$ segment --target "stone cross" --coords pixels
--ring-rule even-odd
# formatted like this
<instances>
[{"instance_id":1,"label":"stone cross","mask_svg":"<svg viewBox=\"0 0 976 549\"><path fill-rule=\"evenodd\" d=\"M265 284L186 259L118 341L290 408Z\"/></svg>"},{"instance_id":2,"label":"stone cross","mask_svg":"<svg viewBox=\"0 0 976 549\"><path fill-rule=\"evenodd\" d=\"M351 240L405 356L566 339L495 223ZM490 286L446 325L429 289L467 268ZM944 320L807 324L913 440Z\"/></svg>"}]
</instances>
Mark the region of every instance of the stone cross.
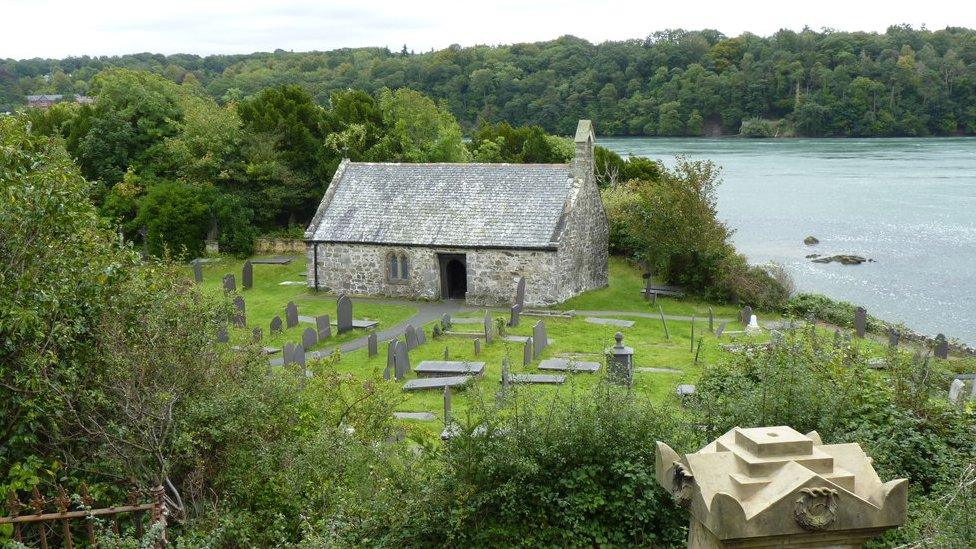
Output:
<instances>
[{"instance_id":1,"label":"stone cross","mask_svg":"<svg viewBox=\"0 0 976 549\"><path fill-rule=\"evenodd\" d=\"M855 312L854 321L856 333L858 338L865 338L867 315L866 310L862 307L857 307Z\"/></svg>"},{"instance_id":2,"label":"stone cross","mask_svg":"<svg viewBox=\"0 0 976 549\"><path fill-rule=\"evenodd\" d=\"M548 346L548 341L544 321L540 320L533 326L533 336L534 358L538 358L542 353L544 349Z\"/></svg>"},{"instance_id":3,"label":"stone cross","mask_svg":"<svg viewBox=\"0 0 976 549\"><path fill-rule=\"evenodd\" d=\"M331 331L331 323L329 314L323 314L315 317L317 335L319 340L330 338L332 334Z\"/></svg>"},{"instance_id":4,"label":"stone cross","mask_svg":"<svg viewBox=\"0 0 976 549\"><path fill-rule=\"evenodd\" d=\"M228 343L229 339L226 326L222 326L218 328L217 335L217 341L220 343Z\"/></svg>"},{"instance_id":5,"label":"stone cross","mask_svg":"<svg viewBox=\"0 0 976 549\"><path fill-rule=\"evenodd\" d=\"M237 327L245 327L246 325L245 303L243 297L237 295L234 299L235 312L234 323Z\"/></svg>"},{"instance_id":6,"label":"stone cross","mask_svg":"<svg viewBox=\"0 0 976 549\"><path fill-rule=\"evenodd\" d=\"M402 343L398 343L396 347L395 365L397 370L399 371L399 375L398 379L401 379L409 373L411 369L409 358L408 349L406 345Z\"/></svg>"},{"instance_id":7,"label":"stone cross","mask_svg":"<svg viewBox=\"0 0 976 549\"><path fill-rule=\"evenodd\" d=\"M202 283L203 279L202 269L202 265L199 259L194 259L192 263L194 275L194 279L197 284Z\"/></svg>"},{"instance_id":8,"label":"stone cross","mask_svg":"<svg viewBox=\"0 0 976 549\"><path fill-rule=\"evenodd\" d=\"M270 324L270 331L272 334L276 333L280 333L282 330L282 321L279 316L275 316L272 320Z\"/></svg>"},{"instance_id":9,"label":"stone cross","mask_svg":"<svg viewBox=\"0 0 976 549\"><path fill-rule=\"evenodd\" d=\"M243 264L242 273L242 285L245 290L253 288L253 265L249 259Z\"/></svg>"},{"instance_id":10,"label":"stone cross","mask_svg":"<svg viewBox=\"0 0 976 549\"><path fill-rule=\"evenodd\" d=\"M337 333L342 334L353 329L353 323L352 302L348 296L342 294L337 301Z\"/></svg>"},{"instance_id":11,"label":"stone cross","mask_svg":"<svg viewBox=\"0 0 976 549\"><path fill-rule=\"evenodd\" d=\"M284 345L283 349L282 354L283 365L287 365L294 361L294 351L295 347L293 343L289 342Z\"/></svg>"},{"instance_id":12,"label":"stone cross","mask_svg":"<svg viewBox=\"0 0 976 549\"><path fill-rule=\"evenodd\" d=\"M481 351L481 343L480 338L476 338L474 341L474 354L475 356L479 356Z\"/></svg>"},{"instance_id":13,"label":"stone cross","mask_svg":"<svg viewBox=\"0 0 976 549\"><path fill-rule=\"evenodd\" d=\"M288 328L292 328L298 325L298 307L290 300L285 309L286 327Z\"/></svg>"},{"instance_id":14,"label":"stone cross","mask_svg":"<svg viewBox=\"0 0 976 549\"><path fill-rule=\"evenodd\" d=\"M223 278L223 287L226 292L232 292L236 290L236 282L235 278L233 274L226 274Z\"/></svg>"},{"instance_id":15,"label":"stone cross","mask_svg":"<svg viewBox=\"0 0 976 549\"><path fill-rule=\"evenodd\" d=\"M517 284L515 301L514 305L518 307L520 312L524 308L525 292L525 278L520 276Z\"/></svg>"},{"instance_id":16,"label":"stone cross","mask_svg":"<svg viewBox=\"0 0 976 549\"><path fill-rule=\"evenodd\" d=\"M519 324L521 307L517 305L513 305L510 309L510 319L508 325L510 327L517 327Z\"/></svg>"},{"instance_id":17,"label":"stone cross","mask_svg":"<svg viewBox=\"0 0 976 549\"><path fill-rule=\"evenodd\" d=\"M417 347L419 343L416 331L412 324L406 327L404 337L405 337L406 347L408 351L413 349Z\"/></svg>"},{"instance_id":18,"label":"stone cross","mask_svg":"<svg viewBox=\"0 0 976 549\"><path fill-rule=\"evenodd\" d=\"M263 335L262 329L259 327L255 327L252 331L252 339L254 343L259 343L262 341Z\"/></svg>"},{"instance_id":19,"label":"stone cross","mask_svg":"<svg viewBox=\"0 0 976 549\"><path fill-rule=\"evenodd\" d=\"M375 331L371 331L368 336L367 342L368 344L368 356L371 357L378 355L378 344L377 335Z\"/></svg>"},{"instance_id":20,"label":"stone cross","mask_svg":"<svg viewBox=\"0 0 976 549\"><path fill-rule=\"evenodd\" d=\"M523 366L527 366L532 362L533 356L533 341L531 337L530 337L525 340L523 350Z\"/></svg>"},{"instance_id":21,"label":"stone cross","mask_svg":"<svg viewBox=\"0 0 976 549\"><path fill-rule=\"evenodd\" d=\"M310 327L304 329L302 336L302 344L304 348L309 349L313 347L317 342L317 338L316 331Z\"/></svg>"},{"instance_id":22,"label":"stone cross","mask_svg":"<svg viewBox=\"0 0 976 549\"><path fill-rule=\"evenodd\" d=\"M938 358L943 359L948 359L948 343L947 339L945 335L940 333L936 336L935 341L934 357Z\"/></svg>"},{"instance_id":23,"label":"stone cross","mask_svg":"<svg viewBox=\"0 0 976 549\"><path fill-rule=\"evenodd\" d=\"M493 331L492 318L490 312L486 309L484 318L484 322L485 344L492 344L493 335Z\"/></svg>"},{"instance_id":24,"label":"stone cross","mask_svg":"<svg viewBox=\"0 0 976 549\"><path fill-rule=\"evenodd\" d=\"M386 370L392 370L396 372L396 379L399 380L399 372L396 368L395 362L396 360L396 349L398 342L396 338L389 340L387 350L387 365Z\"/></svg>"}]
</instances>

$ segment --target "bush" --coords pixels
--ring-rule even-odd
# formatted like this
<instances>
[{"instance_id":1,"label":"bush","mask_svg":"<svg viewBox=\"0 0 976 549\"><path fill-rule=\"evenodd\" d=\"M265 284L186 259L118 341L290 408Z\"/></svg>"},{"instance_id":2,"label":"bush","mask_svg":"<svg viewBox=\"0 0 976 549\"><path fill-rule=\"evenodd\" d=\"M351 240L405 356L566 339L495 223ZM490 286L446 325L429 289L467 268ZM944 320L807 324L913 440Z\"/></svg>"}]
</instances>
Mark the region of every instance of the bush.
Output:
<instances>
[{"instance_id":1,"label":"bush","mask_svg":"<svg viewBox=\"0 0 976 549\"><path fill-rule=\"evenodd\" d=\"M756 138L768 138L776 136L776 123L771 121L759 118L751 118L742 121L740 129L739 135L743 137Z\"/></svg>"},{"instance_id":2,"label":"bush","mask_svg":"<svg viewBox=\"0 0 976 549\"><path fill-rule=\"evenodd\" d=\"M149 255L161 257L168 252L177 257L200 257L203 253L205 240L213 218L209 202L212 193L209 189L178 181L157 183L151 186L145 196L140 200L138 213L132 224L146 229L146 242Z\"/></svg>"},{"instance_id":3,"label":"bush","mask_svg":"<svg viewBox=\"0 0 976 549\"><path fill-rule=\"evenodd\" d=\"M821 294L800 293L788 300L784 311L793 317L800 318L812 317L824 322L841 327L854 328L854 319L857 306L848 302L834 300ZM867 331L879 333L884 331L885 325L882 321L869 315L867 319Z\"/></svg>"}]
</instances>

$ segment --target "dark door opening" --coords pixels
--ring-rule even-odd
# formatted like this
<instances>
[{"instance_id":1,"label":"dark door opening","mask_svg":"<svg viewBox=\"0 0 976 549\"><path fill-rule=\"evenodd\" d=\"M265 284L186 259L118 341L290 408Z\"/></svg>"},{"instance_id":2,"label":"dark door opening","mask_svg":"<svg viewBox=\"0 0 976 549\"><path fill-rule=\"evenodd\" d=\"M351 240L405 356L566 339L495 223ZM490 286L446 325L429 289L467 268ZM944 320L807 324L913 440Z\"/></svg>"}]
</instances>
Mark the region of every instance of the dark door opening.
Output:
<instances>
[{"instance_id":1,"label":"dark door opening","mask_svg":"<svg viewBox=\"0 0 976 549\"><path fill-rule=\"evenodd\" d=\"M467 288L466 263L466 257L462 254L440 254L441 295L443 299L465 299Z\"/></svg>"}]
</instances>

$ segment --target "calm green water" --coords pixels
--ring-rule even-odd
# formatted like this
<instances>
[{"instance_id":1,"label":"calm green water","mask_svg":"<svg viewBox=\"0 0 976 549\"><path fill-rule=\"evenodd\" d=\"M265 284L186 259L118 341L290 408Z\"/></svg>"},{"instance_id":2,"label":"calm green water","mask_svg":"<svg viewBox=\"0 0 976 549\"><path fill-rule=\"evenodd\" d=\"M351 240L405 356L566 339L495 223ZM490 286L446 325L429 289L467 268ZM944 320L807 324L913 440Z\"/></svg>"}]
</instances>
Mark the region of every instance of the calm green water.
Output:
<instances>
[{"instance_id":1,"label":"calm green water","mask_svg":"<svg viewBox=\"0 0 976 549\"><path fill-rule=\"evenodd\" d=\"M671 162L678 153L694 159L711 159L723 167L724 182L719 191L719 216L735 229L735 245L754 263L778 261L789 270L801 291L813 291L864 305L870 313L932 335L939 332L976 345L976 138L890 139L802 139L780 140L639 138L603 138L599 142L622 155L639 155ZM854 266L812 263L803 256L813 253L824 255L847 253L873 258L876 262ZM820 244L809 248L801 242L808 234L820 238Z\"/></svg>"}]
</instances>

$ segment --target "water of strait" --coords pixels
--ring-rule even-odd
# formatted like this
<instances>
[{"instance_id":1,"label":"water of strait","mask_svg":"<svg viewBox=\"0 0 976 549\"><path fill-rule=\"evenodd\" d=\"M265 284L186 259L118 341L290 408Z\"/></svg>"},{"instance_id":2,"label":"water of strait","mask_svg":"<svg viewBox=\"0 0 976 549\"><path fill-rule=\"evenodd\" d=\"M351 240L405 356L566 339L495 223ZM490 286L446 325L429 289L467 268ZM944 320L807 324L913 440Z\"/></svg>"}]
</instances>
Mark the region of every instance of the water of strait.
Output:
<instances>
[{"instance_id":1,"label":"water of strait","mask_svg":"<svg viewBox=\"0 0 976 549\"><path fill-rule=\"evenodd\" d=\"M799 291L815 292L863 305L876 317L903 323L918 332L934 335L939 332L976 345L976 138L880 139L781 139L777 140L650 138L602 138L599 143L624 156L639 155L672 163L675 155L712 160L723 168L718 203L719 217L735 230L734 245L754 263L775 261L785 266L793 277ZM876 260L862 265L816 264L803 257L814 252L821 255L855 254ZM805 246L802 240L810 234L821 240L818 246Z\"/></svg>"}]
</instances>

